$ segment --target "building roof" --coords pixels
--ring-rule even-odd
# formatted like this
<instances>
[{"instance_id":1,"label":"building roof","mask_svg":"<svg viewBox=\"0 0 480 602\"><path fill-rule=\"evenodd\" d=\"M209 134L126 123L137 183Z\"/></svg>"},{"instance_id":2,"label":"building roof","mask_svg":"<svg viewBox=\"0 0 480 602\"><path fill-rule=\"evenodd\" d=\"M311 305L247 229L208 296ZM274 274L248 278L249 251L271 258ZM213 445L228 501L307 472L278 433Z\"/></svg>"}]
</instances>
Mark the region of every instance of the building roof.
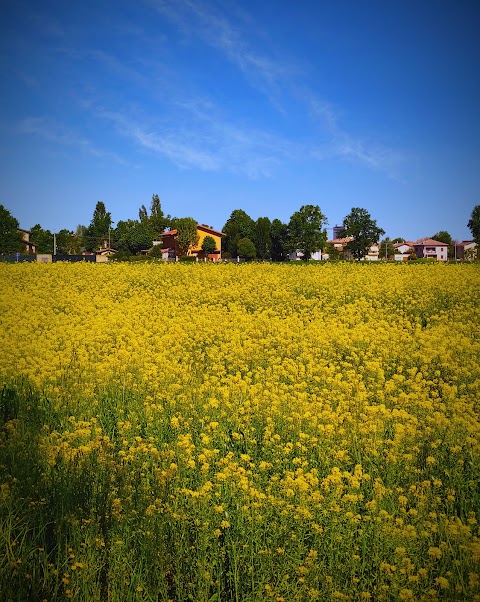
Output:
<instances>
[{"instance_id":1,"label":"building roof","mask_svg":"<svg viewBox=\"0 0 480 602\"><path fill-rule=\"evenodd\" d=\"M418 240L414 243L412 243L416 245L431 246L449 246L448 243L437 241L430 238L423 238Z\"/></svg>"},{"instance_id":2,"label":"building roof","mask_svg":"<svg viewBox=\"0 0 480 602\"><path fill-rule=\"evenodd\" d=\"M214 229L204 225L197 224L197 229L199 229L209 233L213 234L217 236L225 236L225 234L223 232L217 231Z\"/></svg>"},{"instance_id":3,"label":"building roof","mask_svg":"<svg viewBox=\"0 0 480 602\"><path fill-rule=\"evenodd\" d=\"M332 239L326 242L333 244L345 244L353 240L354 237L352 236L346 236L348 237Z\"/></svg>"},{"instance_id":4,"label":"building roof","mask_svg":"<svg viewBox=\"0 0 480 602\"><path fill-rule=\"evenodd\" d=\"M197 224L197 230L201 230L210 234L212 234L221 237L221 236L225 236L225 234L212 228L203 225ZM166 236L170 235L174 236L178 234L177 229L172 229L170 230L164 231L161 236Z\"/></svg>"}]
</instances>

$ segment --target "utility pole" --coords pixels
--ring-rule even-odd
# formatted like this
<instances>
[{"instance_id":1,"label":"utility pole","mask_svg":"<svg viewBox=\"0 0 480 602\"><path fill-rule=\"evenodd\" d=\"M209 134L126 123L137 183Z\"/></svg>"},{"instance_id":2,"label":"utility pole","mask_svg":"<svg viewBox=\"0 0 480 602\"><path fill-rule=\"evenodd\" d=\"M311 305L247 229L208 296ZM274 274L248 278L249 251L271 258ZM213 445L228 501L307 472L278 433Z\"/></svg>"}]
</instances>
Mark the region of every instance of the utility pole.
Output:
<instances>
[{"instance_id":1,"label":"utility pole","mask_svg":"<svg viewBox=\"0 0 480 602\"><path fill-rule=\"evenodd\" d=\"M56 235L54 231L53 236L53 254L55 257L56 253Z\"/></svg>"}]
</instances>

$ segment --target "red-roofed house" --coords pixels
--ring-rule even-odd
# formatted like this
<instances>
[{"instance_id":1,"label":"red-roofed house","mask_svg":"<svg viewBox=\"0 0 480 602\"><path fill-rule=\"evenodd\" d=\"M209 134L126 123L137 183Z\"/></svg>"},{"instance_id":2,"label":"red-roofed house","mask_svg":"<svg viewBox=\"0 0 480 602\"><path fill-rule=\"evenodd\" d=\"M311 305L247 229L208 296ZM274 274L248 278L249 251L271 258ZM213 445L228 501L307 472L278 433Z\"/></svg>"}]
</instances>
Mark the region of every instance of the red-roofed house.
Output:
<instances>
[{"instance_id":1,"label":"red-roofed house","mask_svg":"<svg viewBox=\"0 0 480 602\"><path fill-rule=\"evenodd\" d=\"M348 243L353 240L354 236L348 236L343 238L335 238L328 241L327 240L328 244L333 245L335 249L343 253L343 259L352 259L353 257L349 250L347 248ZM378 243L373 243L370 247L367 254L364 258L365 261L378 261L380 251Z\"/></svg>"},{"instance_id":2,"label":"red-roofed house","mask_svg":"<svg viewBox=\"0 0 480 602\"><path fill-rule=\"evenodd\" d=\"M341 238L334 238L327 241L327 244L331 244L336 250L340 252L342 257L345 259L352 259L352 256L350 252L346 247L349 242L353 240L353 236L349 236Z\"/></svg>"},{"instance_id":3,"label":"red-roofed house","mask_svg":"<svg viewBox=\"0 0 480 602\"><path fill-rule=\"evenodd\" d=\"M408 260L409 256L413 251L413 246L415 243L411 241L406 241L402 242L393 244L395 251L394 257L395 261L404 261Z\"/></svg>"},{"instance_id":4,"label":"red-roofed house","mask_svg":"<svg viewBox=\"0 0 480 602\"><path fill-rule=\"evenodd\" d=\"M455 243L455 259L461 259L472 260L477 258L477 244L473 241L463 241Z\"/></svg>"},{"instance_id":5,"label":"red-roofed house","mask_svg":"<svg viewBox=\"0 0 480 602\"><path fill-rule=\"evenodd\" d=\"M207 258L213 261L219 261L221 257L221 241L224 234L209 227L204 225L197 224L197 232L199 236L198 243L195 248L190 248L187 254L196 256L200 259L206 258L202 248L202 244L205 238L209 236L214 239L216 246L214 253L209 254ZM162 254L171 257L176 257L181 255L177 240L177 229L173 229L163 232L161 236L162 238Z\"/></svg>"},{"instance_id":6,"label":"red-roofed house","mask_svg":"<svg viewBox=\"0 0 480 602\"><path fill-rule=\"evenodd\" d=\"M448 258L448 244L443 242L437 241L430 238L422 238L413 243L413 251L418 258L433 258L442 261L446 261Z\"/></svg>"}]
</instances>

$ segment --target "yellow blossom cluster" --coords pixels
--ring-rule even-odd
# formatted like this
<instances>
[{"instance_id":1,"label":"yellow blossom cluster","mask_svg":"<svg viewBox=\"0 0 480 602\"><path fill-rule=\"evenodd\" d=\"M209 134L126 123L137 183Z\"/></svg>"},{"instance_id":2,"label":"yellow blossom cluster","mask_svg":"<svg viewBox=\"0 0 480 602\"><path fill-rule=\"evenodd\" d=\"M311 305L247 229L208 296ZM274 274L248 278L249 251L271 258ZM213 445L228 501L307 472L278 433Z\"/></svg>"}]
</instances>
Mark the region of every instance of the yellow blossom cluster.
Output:
<instances>
[{"instance_id":1,"label":"yellow blossom cluster","mask_svg":"<svg viewBox=\"0 0 480 602\"><path fill-rule=\"evenodd\" d=\"M0 590L12 599L259 601L268 600L480 600L480 270L477 264L372 265L368 264L53 264L0 264L1 351L0 360Z\"/></svg>"}]
</instances>

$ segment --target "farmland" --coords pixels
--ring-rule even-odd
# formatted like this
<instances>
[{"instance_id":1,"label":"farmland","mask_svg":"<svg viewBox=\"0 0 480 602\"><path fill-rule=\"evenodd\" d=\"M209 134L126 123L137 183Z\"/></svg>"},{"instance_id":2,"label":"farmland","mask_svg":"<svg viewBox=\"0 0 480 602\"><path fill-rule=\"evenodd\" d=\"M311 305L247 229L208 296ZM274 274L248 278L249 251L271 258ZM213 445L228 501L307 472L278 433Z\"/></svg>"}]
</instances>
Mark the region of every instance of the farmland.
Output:
<instances>
[{"instance_id":1,"label":"farmland","mask_svg":"<svg viewBox=\"0 0 480 602\"><path fill-rule=\"evenodd\" d=\"M480 600L480 270L478 265L258 264L55 264L0 265L1 352L0 361L0 591L4 600L174 601L441 600Z\"/></svg>"}]
</instances>

